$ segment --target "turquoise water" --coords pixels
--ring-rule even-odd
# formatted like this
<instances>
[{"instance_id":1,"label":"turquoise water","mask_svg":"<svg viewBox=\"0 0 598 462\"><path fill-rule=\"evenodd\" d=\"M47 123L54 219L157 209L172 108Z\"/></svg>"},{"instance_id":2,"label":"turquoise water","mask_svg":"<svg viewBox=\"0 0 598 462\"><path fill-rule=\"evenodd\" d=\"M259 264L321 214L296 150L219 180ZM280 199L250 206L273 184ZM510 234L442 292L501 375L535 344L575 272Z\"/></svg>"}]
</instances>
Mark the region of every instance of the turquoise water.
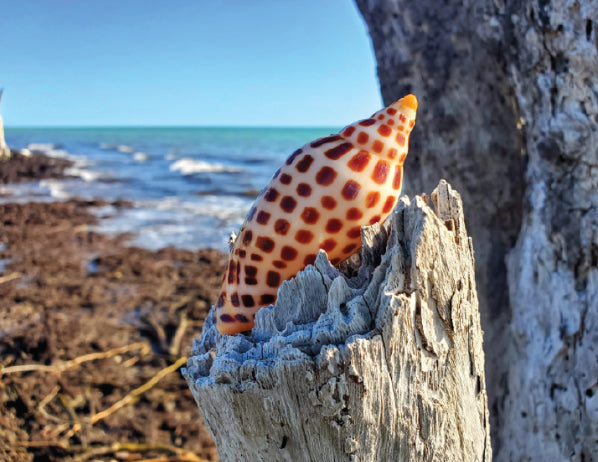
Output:
<instances>
[{"instance_id":1,"label":"turquoise water","mask_svg":"<svg viewBox=\"0 0 598 462\"><path fill-rule=\"evenodd\" d=\"M272 175L289 154L308 141L336 132L339 128L261 128L154 127L118 128L5 128L6 142L14 149L29 148L54 156L65 157L76 161L70 172L76 178L64 180L45 180L34 184L10 185L2 188L3 201L32 201L64 200L73 197L133 200L134 208L120 211L109 207L95 210L101 220L99 230L111 233L132 232L136 235L130 243L154 249L172 245L187 248L212 247L225 250L229 234L237 230L257 193L267 184Z\"/></svg>"}]
</instances>

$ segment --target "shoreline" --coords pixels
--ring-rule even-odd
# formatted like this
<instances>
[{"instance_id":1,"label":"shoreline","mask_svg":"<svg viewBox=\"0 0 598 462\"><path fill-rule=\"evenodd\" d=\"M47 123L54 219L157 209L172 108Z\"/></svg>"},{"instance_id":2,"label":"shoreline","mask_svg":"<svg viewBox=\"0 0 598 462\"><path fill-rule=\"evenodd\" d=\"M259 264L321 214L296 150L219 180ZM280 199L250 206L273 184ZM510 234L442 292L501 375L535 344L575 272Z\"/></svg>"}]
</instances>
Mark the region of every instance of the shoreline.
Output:
<instances>
[{"instance_id":1,"label":"shoreline","mask_svg":"<svg viewBox=\"0 0 598 462\"><path fill-rule=\"evenodd\" d=\"M10 442L6 450L0 446L0 460L3 456L30 460L36 457L59 460L93 452L110 455L115 443L150 444L149 448L132 451L145 458L163 456L165 450L150 446L162 444L174 451L179 448L209 460L217 460L217 451L201 419L186 383L178 371L174 369L136 401L111 412L111 407L169 367L177 366L176 361L189 353L193 339L198 337L205 319L220 287L226 255L213 249L193 251L170 247L155 251L126 245L130 235L110 236L87 229L99 220L88 210L99 205L130 206L125 202L71 199L67 201L0 204L0 403L0 440ZM45 178L67 178L62 172L71 165L69 160L19 155L0 163L0 180L18 177L23 182Z\"/></svg>"}]
</instances>

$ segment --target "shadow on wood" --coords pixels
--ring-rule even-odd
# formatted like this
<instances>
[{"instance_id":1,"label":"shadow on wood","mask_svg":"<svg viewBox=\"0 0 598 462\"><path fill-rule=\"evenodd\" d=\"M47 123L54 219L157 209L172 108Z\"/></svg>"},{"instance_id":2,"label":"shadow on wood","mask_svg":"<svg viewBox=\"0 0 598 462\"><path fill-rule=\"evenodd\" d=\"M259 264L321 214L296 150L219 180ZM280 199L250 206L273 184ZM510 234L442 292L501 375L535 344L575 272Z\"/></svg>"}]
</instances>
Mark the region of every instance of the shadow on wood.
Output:
<instances>
[{"instance_id":1,"label":"shadow on wood","mask_svg":"<svg viewBox=\"0 0 598 462\"><path fill-rule=\"evenodd\" d=\"M346 263L342 273L330 264L322 250L315 263L281 286L276 304L258 311L254 330L248 335L220 336L211 320L206 321L201 338L195 343L185 376L223 460L301 460L305 461L376 460L398 460L491 461L491 454L482 337L475 284L473 247L466 231L460 195L442 180L430 197L403 198L387 223L362 229L363 248L357 261Z\"/></svg>"}]
</instances>

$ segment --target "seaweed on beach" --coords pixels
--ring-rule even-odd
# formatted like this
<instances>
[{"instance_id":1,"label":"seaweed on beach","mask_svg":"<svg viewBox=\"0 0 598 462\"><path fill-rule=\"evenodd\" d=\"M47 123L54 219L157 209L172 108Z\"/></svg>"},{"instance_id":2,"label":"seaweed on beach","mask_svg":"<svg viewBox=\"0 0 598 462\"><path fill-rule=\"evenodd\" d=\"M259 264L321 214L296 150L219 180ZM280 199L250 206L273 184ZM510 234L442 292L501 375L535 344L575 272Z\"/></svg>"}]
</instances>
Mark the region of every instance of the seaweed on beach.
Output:
<instances>
[{"instance_id":1,"label":"seaweed on beach","mask_svg":"<svg viewBox=\"0 0 598 462\"><path fill-rule=\"evenodd\" d=\"M217 460L217 451L201 420L186 383L178 370L184 362L193 338L198 336L207 313L217 294L222 277L225 255L215 250L190 251L171 248L154 251L126 246L127 235L110 237L88 229L97 220L87 209L102 204L98 201L71 200L57 203L0 204L0 260L4 263L0 276L0 460L124 460L155 458L162 460Z\"/></svg>"}]
</instances>

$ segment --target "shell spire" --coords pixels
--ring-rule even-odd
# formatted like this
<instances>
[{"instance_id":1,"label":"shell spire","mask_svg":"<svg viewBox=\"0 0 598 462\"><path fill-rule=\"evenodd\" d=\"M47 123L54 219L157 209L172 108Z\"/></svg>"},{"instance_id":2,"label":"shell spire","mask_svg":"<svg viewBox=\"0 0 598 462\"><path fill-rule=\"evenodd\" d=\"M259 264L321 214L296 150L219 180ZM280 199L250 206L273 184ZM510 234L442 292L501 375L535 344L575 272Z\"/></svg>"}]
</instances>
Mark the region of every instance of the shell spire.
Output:
<instances>
[{"instance_id":1,"label":"shell spire","mask_svg":"<svg viewBox=\"0 0 598 462\"><path fill-rule=\"evenodd\" d=\"M283 281L291 278L308 265L314 262L319 249L325 250L332 264L338 264L356 252L361 247L361 226L384 221L396 205L402 186L403 163L407 155L409 135L413 127L418 103L415 95L408 95L367 118L346 126L337 134L321 138L305 145L290 156L255 201L232 247L221 292L216 305L216 325L221 334L234 334L252 329L256 311L275 302L278 288Z\"/></svg>"}]
</instances>

